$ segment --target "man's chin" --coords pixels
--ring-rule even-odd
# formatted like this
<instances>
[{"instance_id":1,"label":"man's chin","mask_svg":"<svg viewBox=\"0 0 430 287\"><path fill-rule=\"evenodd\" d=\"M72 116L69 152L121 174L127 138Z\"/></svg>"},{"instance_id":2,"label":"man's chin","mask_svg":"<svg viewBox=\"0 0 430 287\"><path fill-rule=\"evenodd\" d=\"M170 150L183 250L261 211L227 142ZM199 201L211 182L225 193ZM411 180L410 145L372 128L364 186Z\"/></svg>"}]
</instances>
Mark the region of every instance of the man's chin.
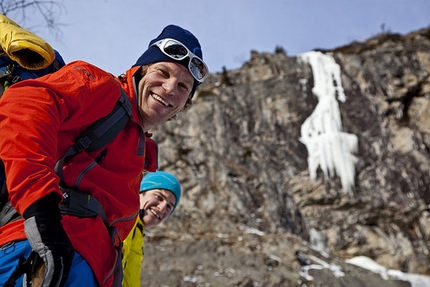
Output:
<instances>
[{"instance_id":1,"label":"man's chin","mask_svg":"<svg viewBox=\"0 0 430 287\"><path fill-rule=\"evenodd\" d=\"M143 219L145 226L145 228L153 227L159 224L159 220L153 216L151 215L146 215Z\"/></svg>"}]
</instances>

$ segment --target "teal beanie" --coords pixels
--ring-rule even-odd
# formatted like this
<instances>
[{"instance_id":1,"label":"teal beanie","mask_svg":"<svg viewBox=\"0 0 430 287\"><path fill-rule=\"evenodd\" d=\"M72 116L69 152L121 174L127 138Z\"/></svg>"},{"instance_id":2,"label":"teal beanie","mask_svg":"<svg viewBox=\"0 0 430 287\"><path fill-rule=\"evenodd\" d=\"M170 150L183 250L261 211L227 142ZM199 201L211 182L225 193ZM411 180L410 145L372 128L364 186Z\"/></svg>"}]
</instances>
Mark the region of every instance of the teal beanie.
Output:
<instances>
[{"instance_id":1,"label":"teal beanie","mask_svg":"<svg viewBox=\"0 0 430 287\"><path fill-rule=\"evenodd\" d=\"M167 172L161 171L157 171L155 172L151 172L147 174L144 178L141 183L140 190L141 193L149 190L156 189L164 189L169 191L173 193L176 199L176 203L171 213L173 213L179 203L181 195L181 187L179 182L176 177L172 174Z\"/></svg>"}]
</instances>

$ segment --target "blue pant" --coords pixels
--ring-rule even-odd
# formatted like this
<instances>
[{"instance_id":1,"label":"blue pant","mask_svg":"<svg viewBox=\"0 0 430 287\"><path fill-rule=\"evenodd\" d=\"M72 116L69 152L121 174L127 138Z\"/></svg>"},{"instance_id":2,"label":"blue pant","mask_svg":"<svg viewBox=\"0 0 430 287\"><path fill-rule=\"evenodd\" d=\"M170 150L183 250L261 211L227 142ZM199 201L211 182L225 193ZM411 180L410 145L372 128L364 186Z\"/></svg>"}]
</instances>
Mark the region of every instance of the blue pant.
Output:
<instances>
[{"instance_id":1,"label":"blue pant","mask_svg":"<svg viewBox=\"0 0 430 287\"><path fill-rule=\"evenodd\" d=\"M0 286L3 286L18 265L18 261L21 256L27 258L30 253L33 250L27 240L22 240L24 241L12 242L0 247ZM80 287L84 286L89 287L98 287L93 273L87 262L79 254L75 252L68 278L65 284L68 287ZM16 286L23 286L23 275L16 281Z\"/></svg>"}]
</instances>

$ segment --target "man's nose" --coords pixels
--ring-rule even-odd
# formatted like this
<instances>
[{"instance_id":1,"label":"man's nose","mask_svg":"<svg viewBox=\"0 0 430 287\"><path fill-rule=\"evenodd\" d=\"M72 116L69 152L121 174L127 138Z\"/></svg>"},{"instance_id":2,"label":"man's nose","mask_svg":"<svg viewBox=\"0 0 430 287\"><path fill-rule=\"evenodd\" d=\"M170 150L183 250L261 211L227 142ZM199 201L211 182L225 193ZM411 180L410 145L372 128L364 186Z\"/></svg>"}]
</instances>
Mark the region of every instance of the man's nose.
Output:
<instances>
[{"instance_id":1,"label":"man's nose","mask_svg":"<svg viewBox=\"0 0 430 287\"><path fill-rule=\"evenodd\" d=\"M167 211L167 202L165 201L163 201L159 203L160 213L162 213L163 217Z\"/></svg>"},{"instance_id":2,"label":"man's nose","mask_svg":"<svg viewBox=\"0 0 430 287\"><path fill-rule=\"evenodd\" d=\"M176 89L177 83L175 79L171 78L169 79L168 79L164 82L163 87L167 94L170 95L174 95L176 93Z\"/></svg>"}]
</instances>

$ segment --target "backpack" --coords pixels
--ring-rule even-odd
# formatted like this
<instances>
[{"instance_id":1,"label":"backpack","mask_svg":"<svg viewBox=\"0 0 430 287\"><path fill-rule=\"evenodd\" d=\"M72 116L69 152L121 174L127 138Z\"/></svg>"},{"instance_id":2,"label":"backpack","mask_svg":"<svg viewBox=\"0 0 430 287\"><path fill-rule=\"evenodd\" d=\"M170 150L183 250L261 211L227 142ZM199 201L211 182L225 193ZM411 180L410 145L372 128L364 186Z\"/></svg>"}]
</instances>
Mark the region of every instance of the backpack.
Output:
<instances>
[{"instance_id":1,"label":"backpack","mask_svg":"<svg viewBox=\"0 0 430 287\"><path fill-rule=\"evenodd\" d=\"M55 54L55 58L53 62L48 66L46 68L34 70L30 70L24 67L23 67L13 60L5 53L0 54L0 98L3 94L5 90L13 84L22 80L38 78L47 74L52 73L58 70L66 64L58 51L54 50ZM31 56L30 52L27 52L27 56Z\"/></svg>"},{"instance_id":2,"label":"backpack","mask_svg":"<svg viewBox=\"0 0 430 287\"><path fill-rule=\"evenodd\" d=\"M10 58L7 53L4 52L0 54L0 99L4 92L13 84L22 80L36 78L57 71L66 64L58 51L55 51L55 58L53 62L46 67L41 69L33 70L28 69L22 66ZM0 159L0 227L1 225L4 206L8 201L8 193L6 187L6 177L3 163ZM35 61L37 61L37 54L26 49L24 57L28 59L35 57Z\"/></svg>"}]
</instances>

